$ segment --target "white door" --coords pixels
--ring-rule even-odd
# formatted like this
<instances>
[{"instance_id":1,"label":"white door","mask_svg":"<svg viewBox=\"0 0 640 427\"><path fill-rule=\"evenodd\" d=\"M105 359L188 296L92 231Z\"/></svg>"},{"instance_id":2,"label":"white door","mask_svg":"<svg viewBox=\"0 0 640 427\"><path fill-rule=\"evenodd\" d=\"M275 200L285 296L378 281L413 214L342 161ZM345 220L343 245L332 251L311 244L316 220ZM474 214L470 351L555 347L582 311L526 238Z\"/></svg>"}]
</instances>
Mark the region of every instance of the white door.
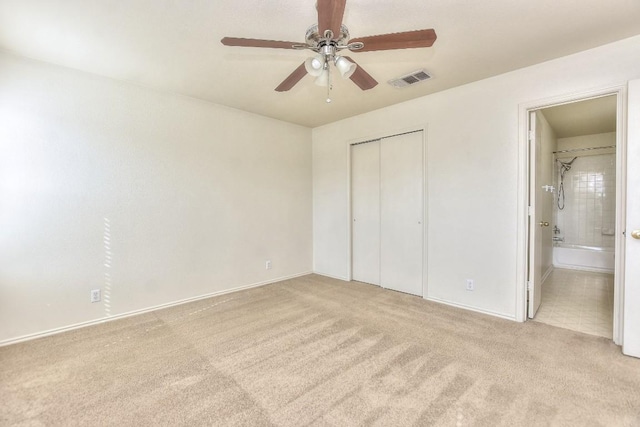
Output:
<instances>
[{"instance_id":1,"label":"white door","mask_svg":"<svg viewBox=\"0 0 640 427\"><path fill-rule=\"evenodd\" d=\"M628 118L627 141L627 180L625 250L624 298L623 347L623 353L631 356L640 357L640 224L640 80L629 81L628 90Z\"/></svg>"},{"instance_id":2,"label":"white door","mask_svg":"<svg viewBox=\"0 0 640 427\"><path fill-rule=\"evenodd\" d=\"M423 295L423 200L423 152L422 131L382 139L380 150L380 222L381 261L380 268L380 282L383 287L421 296Z\"/></svg>"},{"instance_id":3,"label":"white door","mask_svg":"<svg viewBox=\"0 0 640 427\"><path fill-rule=\"evenodd\" d=\"M353 280L380 285L380 141L374 141L351 146L351 181L352 203L352 276Z\"/></svg>"},{"instance_id":4,"label":"white door","mask_svg":"<svg viewBox=\"0 0 640 427\"><path fill-rule=\"evenodd\" d=\"M533 319L541 303L542 287L541 267L542 259L542 233L539 227L549 226L549 223L544 221L542 214L543 208L542 191L540 191L541 177L541 145L542 131L541 124L537 119L536 112L530 112L529 123L529 151L530 155L529 172L529 248L528 279L529 283L528 308L528 317Z\"/></svg>"}]
</instances>

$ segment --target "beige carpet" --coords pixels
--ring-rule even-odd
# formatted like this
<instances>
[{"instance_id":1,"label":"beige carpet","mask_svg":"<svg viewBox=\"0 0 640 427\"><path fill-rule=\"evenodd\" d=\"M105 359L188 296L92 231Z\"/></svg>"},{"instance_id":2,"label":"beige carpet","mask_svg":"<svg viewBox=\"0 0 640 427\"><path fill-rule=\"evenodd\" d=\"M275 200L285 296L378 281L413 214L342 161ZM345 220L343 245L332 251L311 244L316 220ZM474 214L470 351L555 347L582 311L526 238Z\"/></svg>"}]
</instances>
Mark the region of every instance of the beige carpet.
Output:
<instances>
[{"instance_id":1,"label":"beige carpet","mask_svg":"<svg viewBox=\"0 0 640 427\"><path fill-rule=\"evenodd\" d=\"M460 310L369 285L343 282L312 275L267 286L231 294L12 346L0 348L0 425L268 425L291 426L316 425L387 425L498 426L541 425L640 426L640 360L622 356L618 347L608 340L534 322L522 324Z\"/></svg>"}]
</instances>

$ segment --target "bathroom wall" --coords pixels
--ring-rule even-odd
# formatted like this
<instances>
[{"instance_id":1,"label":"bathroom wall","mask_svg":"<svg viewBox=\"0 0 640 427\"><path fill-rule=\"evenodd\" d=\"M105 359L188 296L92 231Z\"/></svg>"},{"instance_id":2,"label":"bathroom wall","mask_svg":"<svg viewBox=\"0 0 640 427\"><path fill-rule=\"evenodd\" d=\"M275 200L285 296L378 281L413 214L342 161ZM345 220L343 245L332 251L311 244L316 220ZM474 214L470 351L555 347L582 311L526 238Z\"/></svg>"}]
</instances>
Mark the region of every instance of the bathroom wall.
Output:
<instances>
[{"instance_id":1,"label":"bathroom wall","mask_svg":"<svg viewBox=\"0 0 640 427\"><path fill-rule=\"evenodd\" d=\"M579 155L564 178L565 200L565 206L563 210L558 209L556 200L555 208L556 222L567 244L612 248L615 242L615 226L616 162L615 149L608 149L571 153L558 154L557 158L561 160L571 160L574 156ZM616 145L616 136L615 132L600 134L558 139L558 151L574 149ZM559 187L559 165L556 161L556 187Z\"/></svg>"}]
</instances>

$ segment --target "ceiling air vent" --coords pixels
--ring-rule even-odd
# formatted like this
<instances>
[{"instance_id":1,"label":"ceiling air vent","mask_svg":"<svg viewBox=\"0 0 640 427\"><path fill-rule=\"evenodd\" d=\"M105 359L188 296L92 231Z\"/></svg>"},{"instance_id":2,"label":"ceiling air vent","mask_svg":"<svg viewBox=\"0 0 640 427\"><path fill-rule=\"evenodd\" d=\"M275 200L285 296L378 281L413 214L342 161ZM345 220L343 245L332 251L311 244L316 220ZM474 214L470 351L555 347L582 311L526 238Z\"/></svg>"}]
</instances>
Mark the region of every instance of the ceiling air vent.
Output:
<instances>
[{"instance_id":1,"label":"ceiling air vent","mask_svg":"<svg viewBox=\"0 0 640 427\"><path fill-rule=\"evenodd\" d=\"M408 86L427 80L432 77L424 70L419 70L398 78L388 81L389 84L397 88L407 87Z\"/></svg>"}]
</instances>

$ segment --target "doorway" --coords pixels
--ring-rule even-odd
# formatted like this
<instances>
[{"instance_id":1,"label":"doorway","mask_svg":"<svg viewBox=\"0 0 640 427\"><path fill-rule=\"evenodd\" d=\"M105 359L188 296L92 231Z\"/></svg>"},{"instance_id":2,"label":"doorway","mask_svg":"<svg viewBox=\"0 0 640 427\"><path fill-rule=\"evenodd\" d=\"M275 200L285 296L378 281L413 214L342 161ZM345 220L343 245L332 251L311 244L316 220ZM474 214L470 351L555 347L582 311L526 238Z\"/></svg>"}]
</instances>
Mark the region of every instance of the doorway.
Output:
<instances>
[{"instance_id":1,"label":"doorway","mask_svg":"<svg viewBox=\"0 0 640 427\"><path fill-rule=\"evenodd\" d=\"M620 187L621 167L619 148L618 110L619 94L606 94L596 97L528 110L529 152L527 290L527 317L536 321L617 340L620 293L616 257L621 239Z\"/></svg>"}]
</instances>

